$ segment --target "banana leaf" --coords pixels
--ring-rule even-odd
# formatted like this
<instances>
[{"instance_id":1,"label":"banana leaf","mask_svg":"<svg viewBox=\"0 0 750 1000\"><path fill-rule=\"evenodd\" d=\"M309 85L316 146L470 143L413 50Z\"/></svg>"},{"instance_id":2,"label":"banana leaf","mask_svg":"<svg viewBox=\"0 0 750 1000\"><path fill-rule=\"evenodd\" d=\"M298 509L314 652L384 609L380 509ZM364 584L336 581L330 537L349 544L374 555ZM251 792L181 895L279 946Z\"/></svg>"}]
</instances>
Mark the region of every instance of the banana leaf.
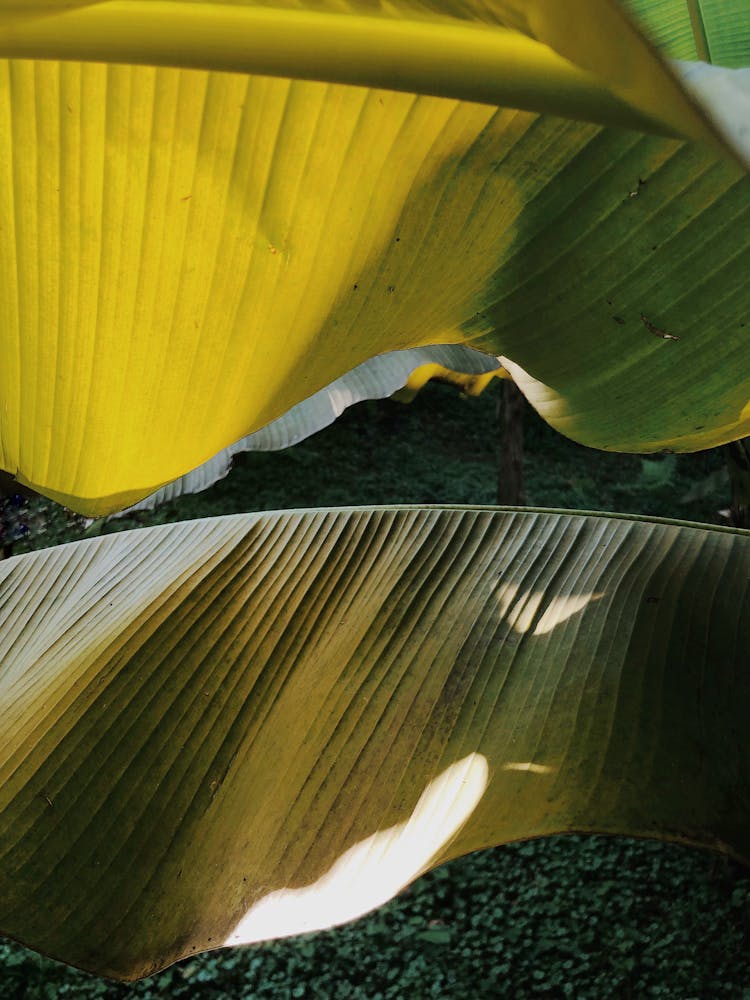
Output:
<instances>
[{"instance_id":1,"label":"banana leaf","mask_svg":"<svg viewBox=\"0 0 750 1000\"><path fill-rule=\"evenodd\" d=\"M377 354L438 344L466 344L508 360L508 369L542 416L565 434L594 447L626 451L697 450L750 434L748 331L748 157L748 70L669 63L644 39L623 6L610 0L461 3L205 3L188 0L100 0L70 4L5 4L0 15L0 251L0 465L22 483L89 515L120 510L207 461ZM733 66L747 62L747 6L735 1L705 15L713 47ZM668 15L694 34L688 6L675 0L650 17L663 41Z\"/></svg>"},{"instance_id":2,"label":"banana leaf","mask_svg":"<svg viewBox=\"0 0 750 1000\"><path fill-rule=\"evenodd\" d=\"M750 626L750 532L613 516L458 508L379 508L241 515L122 532L1 561L0 594L5 622L0 638L0 927L29 945L87 969L118 978L140 977L196 951L331 926L379 905L428 868L469 851L522 838L575 830L662 837L750 857L750 745L747 737L750 691L746 637Z\"/></svg>"}]
</instances>

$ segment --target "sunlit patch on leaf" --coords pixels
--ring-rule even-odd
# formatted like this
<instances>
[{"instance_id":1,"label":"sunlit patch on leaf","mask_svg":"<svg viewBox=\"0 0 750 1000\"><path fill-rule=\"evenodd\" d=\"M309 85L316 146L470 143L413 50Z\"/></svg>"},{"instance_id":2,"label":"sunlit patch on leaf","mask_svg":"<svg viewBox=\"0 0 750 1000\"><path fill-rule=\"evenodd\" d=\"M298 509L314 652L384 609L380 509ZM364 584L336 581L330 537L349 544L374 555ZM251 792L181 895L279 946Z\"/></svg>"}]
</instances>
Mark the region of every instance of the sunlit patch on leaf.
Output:
<instances>
[{"instance_id":1,"label":"sunlit patch on leaf","mask_svg":"<svg viewBox=\"0 0 750 1000\"><path fill-rule=\"evenodd\" d=\"M472 754L451 765L426 787L408 820L392 828L380 831L346 851L314 884L300 889L278 890L263 898L251 908L225 941L225 945L241 944L300 933L354 919L386 902L431 866L430 862L443 851L473 812L486 789L488 781L488 761L480 754Z\"/></svg>"},{"instance_id":2,"label":"sunlit patch on leaf","mask_svg":"<svg viewBox=\"0 0 750 1000\"><path fill-rule=\"evenodd\" d=\"M750 611L750 534L616 517L467 508L383 508L240 515L124 532L0 561L0 726L0 929L44 952L100 973L132 978L240 935L257 938L330 925L371 907L429 866L492 844L568 830L598 830L674 839L750 856L750 749L745 722L750 712L746 641Z\"/></svg>"},{"instance_id":3,"label":"sunlit patch on leaf","mask_svg":"<svg viewBox=\"0 0 750 1000\"><path fill-rule=\"evenodd\" d=\"M702 448L748 434L747 316L747 183L732 163L720 163L711 118L642 38L615 2L529 3L296 6L106 1L72 7L30 3L5 10L1 53L25 57L0 61L0 214L6 221L0 259L0 464L23 484L91 516L120 510L196 468L376 354L440 343L467 343L509 359L529 376L531 397L547 396L540 413L565 433L594 447L633 451ZM731 112L747 78L742 70L690 69L691 93L706 85L725 130L742 138L744 118ZM598 127L602 102L621 124L715 141L713 150ZM640 315L681 339L668 345L633 326ZM396 53L415 78L401 77L388 56ZM491 87L483 96L464 91L468 81ZM375 71L370 90L350 76ZM389 36L385 49L374 43L369 27ZM476 66L482 52L493 68L487 77Z\"/></svg>"}]
</instances>

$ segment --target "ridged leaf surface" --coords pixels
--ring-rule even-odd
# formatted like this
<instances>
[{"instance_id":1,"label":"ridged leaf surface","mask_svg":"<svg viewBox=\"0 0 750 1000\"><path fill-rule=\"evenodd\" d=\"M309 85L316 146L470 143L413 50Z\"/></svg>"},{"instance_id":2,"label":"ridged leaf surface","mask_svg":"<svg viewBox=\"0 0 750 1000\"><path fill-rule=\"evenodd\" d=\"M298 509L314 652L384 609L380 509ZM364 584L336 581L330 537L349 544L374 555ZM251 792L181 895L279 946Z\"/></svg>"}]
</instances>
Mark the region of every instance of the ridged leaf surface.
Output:
<instances>
[{"instance_id":1,"label":"ridged leaf surface","mask_svg":"<svg viewBox=\"0 0 750 1000\"><path fill-rule=\"evenodd\" d=\"M197 950L328 926L377 906L424 870L464 852L516 839L574 829L664 837L723 849L750 858L750 658L750 534L613 517L473 509L388 508L236 516L121 533L0 562L0 602L4 624L0 645L0 929L41 950L103 974L135 978Z\"/></svg>"},{"instance_id":2,"label":"ridged leaf surface","mask_svg":"<svg viewBox=\"0 0 750 1000\"><path fill-rule=\"evenodd\" d=\"M734 162L721 160L708 123L673 71L661 63L614 2L538 3L275 5L107 0L79 5L17 4L0 11L0 55L17 56L0 62L0 465L23 482L86 513L99 514L121 508L195 468L377 353L432 344L465 343L508 358L521 386L544 417L567 434L596 447L633 451L701 448L750 433L748 182ZM591 118L707 138L705 146L589 124ZM722 118L731 120L747 75L721 76ZM368 63L380 90L356 85L349 70ZM252 66L230 60L269 30ZM399 74L423 51L430 60L413 80ZM729 20L739 39L748 14L733 4ZM274 77L224 71L232 68L288 74ZM133 65L134 59L195 67ZM738 143L746 119L735 114ZM505 102L504 108L459 99ZM470 91L487 78L490 92ZM324 61L310 68L306 52Z\"/></svg>"},{"instance_id":3,"label":"ridged leaf surface","mask_svg":"<svg viewBox=\"0 0 750 1000\"><path fill-rule=\"evenodd\" d=\"M498 359L465 347L449 346L412 349L380 355L365 362L288 411L276 420L219 453L207 462L121 513L152 509L186 494L204 491L229 473L235 455L249 451L274 451L290 447L333 423L346 408L364 400L385 398L408 386L404 393L405 397L416 393L430 378L439 377L448 380L474 394L479 394L495 372L501 371Z\"/></svg>"}]
</instances>

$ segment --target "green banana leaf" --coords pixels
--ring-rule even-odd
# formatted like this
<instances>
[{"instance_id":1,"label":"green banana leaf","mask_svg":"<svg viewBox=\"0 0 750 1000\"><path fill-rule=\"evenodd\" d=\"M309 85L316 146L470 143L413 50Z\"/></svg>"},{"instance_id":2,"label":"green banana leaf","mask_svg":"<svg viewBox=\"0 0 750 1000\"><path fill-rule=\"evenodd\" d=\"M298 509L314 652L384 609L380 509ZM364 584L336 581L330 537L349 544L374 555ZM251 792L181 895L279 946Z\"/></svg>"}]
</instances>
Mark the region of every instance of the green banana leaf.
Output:
<instances>
[{"instance_id":1,"label":"green banana leaf","mask_svg":"<svg viewBox=\"0 0 750 1000\"><path fill-rule=\"evenodd\" d=\"M747 66L750 47L750 25L743 0L686 0L681 5L670 0L627 0L627 6L643 24L657 44L674 59L695 60L736 68Z\"/></svg>"},{"instance_id":2,"label":"green banana leaf","mask_svg":"<svg viewBox=\"0 0 750 1000\"><path fill-rule=\"evenodd\" d=\"M588 0L231 3L95 0L91 3L4 3L0 16L0 464L21 482L90 514L114 511L188 472L383 352L457 344L498 355L540 413L563 432L596 447L629 450L701 448L750 433L748 182L748 12L741 2L652 4ZM750 535L737 531L591 515L468 509L381 509L238 516L100 538L0 562L0 929L53 956L118 978L136 978L197 950L328 926L378 905L431 866L478 847L569 829L675 838L748 858ZM634 14L675 59L709 58L730 68L664 62L631 21Z\"/></svg>"},{"instance_id":3,"label":"green banana leaf","mask_svg":"<svg viewBox=\"0 0 750 1000\"><path fill-rule=\"evenodd\" d=\"M0 640L0 928L26 943L84 968L123 979L142 976L195 951L330 926L377 906L425 870L459 854L502 842L571 830L655 836L722 849L745 861L750 857L750 748L747 737L750 691L746 637L750 626L750 532L594 515L450 508L381 508L241 515L124 532L0 562L0 595L5 623Z\"/></svg>"},{"instance_id":4,"label":"green banana leaf","mask_svg":"<svg viewBox=\"0 0 750 1000\"><path fill-rule=\"evenodd\" d=\"M205 462L377 354L437 344L468 344L507 361L518 383L545 419L570 436L598 448L641 451L700 449L750 433L748 353L748 180L738 163L749 161L747 70L686 68L661 60L614 0L446 3L205 3L188 0L97 0L82 4L5 4L0 18L0 258L0 465L24 484L90 515L122 509ZM728 62L739 62L749 12L738 1L712 10L711 38L736 37ZM689 5L673 0L667 10L690 27Z\"/></svg>"}]
</instances>

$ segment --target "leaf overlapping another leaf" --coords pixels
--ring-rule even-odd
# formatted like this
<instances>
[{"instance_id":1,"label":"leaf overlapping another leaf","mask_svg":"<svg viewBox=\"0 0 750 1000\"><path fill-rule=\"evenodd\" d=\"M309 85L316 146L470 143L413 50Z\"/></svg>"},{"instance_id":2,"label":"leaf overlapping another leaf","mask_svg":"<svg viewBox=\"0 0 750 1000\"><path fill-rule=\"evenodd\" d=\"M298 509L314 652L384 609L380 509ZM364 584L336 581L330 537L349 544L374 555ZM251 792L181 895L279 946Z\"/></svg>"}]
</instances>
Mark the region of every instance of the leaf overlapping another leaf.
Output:
<instances>
[{"instance_id":1,"label":"leaf overlapping another leaf","mask_svg":"<svg viewBox=\"0 0 750 1000\"><path fill-rule=\"evenodd\" d=\"M87 513L112 512L191 470L379 353L466 343L502 359L541 414L566 434L601 448L643 450L704 448L750 431L748 181L735 161L745 162L747 134L733 104L746 94L746 73L681 68L663 63L614 0L327 6L107 0L85 5L8 5L0 15L0 273L0 463L20 481ZM744 533L594 516L471 510L392 509L243 516L109 537L5 561L0 567L0 921L5 931L77 965L134 978L195 950L348 920L445 858L509 839L575 829L671 837L748 856L748 536ZM675 0L653 12L658 37L689 41L690 10ZM725 35L707 20L702 44L719 52ZM741 27L748 14L732 2L726 16ZM741 64L741 30L730 63Z\"/></svg>"},{"instance_id":2,"label":"leaf overlapping another leaf","mask_svg":"<svg viewBox=\"0 0 750 1000\"><path fill-rule=\"evenodd\" d=\"M691 450L739 437L749 432L747 354L748 182L735 164L720 162L710 103L705 109L639 35L619 5L605 0L562 8L553 3L404 4L325 7L106 0L62 9L43 4L6 7L0 23L0 53L13 57L0 64L0 214L5 221L0 268L0 399L0 464L23 483L90 515L122 508L195 468L378 353L433 344L465 343L509 359L524 391L547 420L578 441L612 450ZM321 30L364 38L381 90L352 85L349 48L296 47L284 26L305 25L312 15ZM409 83L364 30L375 21L409 61L422 37L455 41L465 63L439 59ZM256 20L273 27L277 78L228 72L227 52L241 51ZM607 122L613 100L626 115L619 122L709 140L707 148L552 117L551 111ZM482 46L492 64L491 93L472 96L528 108L519 112L454 99L473 95L450 88L484 79L474 60ZM727 108L726 139L742 157L741 122ZM679 340L663 341L650 336L640 317ZM189 48L174 32L195 21ZM443 96L422 96L385 89L411 87ZM213 68L129 65L136 60ZM273 71L248 56L247 71ZM124 58L117 66L74 60ZM731 21L741 27L743 12L732 4ZM720 77L730 94L738 76ZM303 53L323 60L311 71Z\"/></svg>"},{"instance_id":3,"label":"leaf overlapping another leaf","mask_svg":"<svg viewBox=\"0 0 750 1000\"><path fill-rule=\"evenodd\" d=\"M501 370L498 359L462 346L447 346L406 350L381 355L367 361L292 408L275 421L237 442L185 476L178 479L121 513L152 509L186 494L203 491L228 474L235 456L247 451L275 451L293 446L334 422L346 408L364 400L389 397L408 384L407 395L415 393L431 378L439 375L475 392L474 384L482 384Z\"/></svg>"}]
</instances>

